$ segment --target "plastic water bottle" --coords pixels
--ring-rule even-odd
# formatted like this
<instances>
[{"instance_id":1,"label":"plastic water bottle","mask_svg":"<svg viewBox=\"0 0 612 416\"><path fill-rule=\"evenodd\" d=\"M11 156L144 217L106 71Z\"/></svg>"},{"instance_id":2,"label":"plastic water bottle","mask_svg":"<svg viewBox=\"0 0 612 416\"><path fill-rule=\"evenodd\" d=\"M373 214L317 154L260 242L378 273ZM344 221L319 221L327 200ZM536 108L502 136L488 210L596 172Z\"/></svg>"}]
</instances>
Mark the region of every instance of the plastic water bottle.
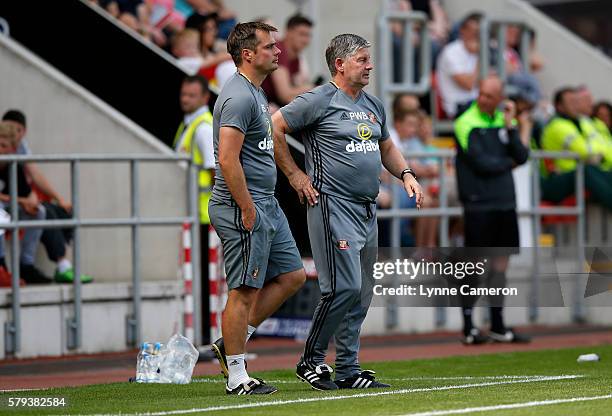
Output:
<instances>
[{"instance_id":1,"label":"plastic water bottle","mask_svg":"<svg viewBox=\"0 0 612 416\"><path fill-rule=\"evenodd\" d=\"M139 383L144 383L148 381L148 369L147 367L148 363L148 359L150 348L150 344L146 342L143 342L140 350L137 357L136 382Z\"/></svg>"},{"instance_id":2,"label":"plastic water bottle","mask_svg":"<svg viewBox=\"0 0 612 416\"><path fill-rule=\"evenodd\" d=\"M162 343L157 342L154 345L151 355L147 359L147 381L150 383L160 383L160 364L164 361L165 357L166 350Z\"/></svg>"},{"instance_id":3,"label":"plastic water bottle","mask_svg":"<svg viewBox=\"0 0 612 416\"><path fill-rule=\"evenodd\" d=\"M170 339L166 346L165 357L160 366L160 382L165 383L186 384L191 381L191 376L199 355L197 350L187 338L179 334L174 334Z\"/></svg>"}]
</instances>

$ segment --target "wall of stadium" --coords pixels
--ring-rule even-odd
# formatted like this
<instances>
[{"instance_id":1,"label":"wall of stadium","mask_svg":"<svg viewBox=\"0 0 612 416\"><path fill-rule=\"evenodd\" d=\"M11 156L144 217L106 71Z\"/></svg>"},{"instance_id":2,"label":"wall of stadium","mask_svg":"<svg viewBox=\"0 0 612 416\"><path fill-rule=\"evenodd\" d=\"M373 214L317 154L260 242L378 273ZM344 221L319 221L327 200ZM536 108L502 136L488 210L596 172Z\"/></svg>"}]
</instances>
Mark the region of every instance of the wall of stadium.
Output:
<instances>
[{"instance_id":1,"label":"wall of stadium","mask_svg":"<svg viewBox=\"0 0 612 416\"><path fill-rule=\"evenodd\" d=\"M16 107L27 114L28 128L26 138L35 154L109 153L115 154L172 153L169 149L141 128L9 39L0 35L0 111ZM81 218L109 218L130 217L130 192L129 167L127 163L85 163L81 165L80 186ZM131 279L130 229L124 227L84 228L81 233L82 251L82 270L94 276L97 282L126 281ZM176 164L141 164L140 177L140 206L142 216L178 216L186 213L186 171ZM141 240L142 277L146 280L172 279L177 275L180 228L143 228ZM51 164L39 163L40 167L62 195L70 199L70 183L68 163ZM52 274L54 265L47 261L42 246L39 250L37 264L43 264L48 274Z\"/></svg>"}]
</instances>

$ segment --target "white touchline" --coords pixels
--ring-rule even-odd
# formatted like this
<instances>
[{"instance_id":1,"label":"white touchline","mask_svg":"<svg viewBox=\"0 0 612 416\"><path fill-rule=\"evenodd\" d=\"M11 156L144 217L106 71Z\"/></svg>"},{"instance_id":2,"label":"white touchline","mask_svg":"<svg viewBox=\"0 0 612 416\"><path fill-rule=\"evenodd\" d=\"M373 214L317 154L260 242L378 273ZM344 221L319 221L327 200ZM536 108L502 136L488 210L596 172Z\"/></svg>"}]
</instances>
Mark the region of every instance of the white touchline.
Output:
<instances>
[{"instance_id":1,"label":"white touchline","mask_svg":"<svg viewBox=\"0 0 612 416\"><path fill-rule=\"evenodd\" d=\"M23 389L8 389L0 390L0 393L19 392L36 391L44 390L47 390L47 388L25 388Z\"/></svg>"},{"instance_id":2,"label":"white touchline","mask_svg":"<svg viewBox=\"0 0 612 416\"><path fill-rule=\"evenodd\" d=\"M468 408L458 409L454 409L407 414L401 416L439 416L470 413L512 409L560 404L587 401L612 399L612 394L602 396L580 397L575 398L538 401L519 403Z\"/></svg>"},{"instance_id":3,"label":"white touchline","mask_svg":"<svg viewBox=\"0 0 612 416\"><path fill-rule=\"evenodd\" d=\"M469 376L435 377L418 376L412 377L389 378L387 377L381 378L382 381L417 381L421 380L426 381L434 381L438 380L442 381L449 380L496 380L519 379L532 379L546 377L550 377L546 375L501 375L497 376ZM226 379L214 378L198 378L192 379L192 383L226 383ZM267 383L272 384L302 384L302 380L266 380Z\"/></svg>"},{"instance_id":4,"label":"white touchline","mask_svg":"<svg viewBox=\"0 0 612 416\"><path fill-rule=\"evenodd\" d=\"M560 376L552 376L536 377L529 379L514 379L502 381L495 381L480 383L442 386L423 388L406 389L353 394L349 395L327 396L302 399L268 401L230 405L167 411L129 414L125 413L118 414L90 415L91 416L163 416L229 410L274 406L278 406L290 404L340 400L403 394L473 388L512 384L575 379L583 377L582 375L562 375Z\"/></svg>"}]
</instances>

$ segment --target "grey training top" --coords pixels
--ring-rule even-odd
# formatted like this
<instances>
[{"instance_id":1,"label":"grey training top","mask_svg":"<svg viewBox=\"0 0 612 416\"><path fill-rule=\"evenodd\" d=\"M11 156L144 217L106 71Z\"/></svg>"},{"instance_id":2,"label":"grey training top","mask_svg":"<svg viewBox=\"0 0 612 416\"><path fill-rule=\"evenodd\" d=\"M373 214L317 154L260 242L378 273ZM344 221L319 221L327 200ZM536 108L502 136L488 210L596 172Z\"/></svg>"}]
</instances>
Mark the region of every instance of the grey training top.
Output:
<instances>
[{"instance_id":1,"label":"grey training top","mask_svg":"<svg viewBox=\"0 0 612 416\"><path fill-rule=\"evenodd\" d=\"M305 160L307 173L313 181L313 186L321 192L350 200L362 202L373 202L379 193L381 162L379 142L389 138L384 108L380 100L362 91L355 100L330 82L301 95L280 110L291 131L303 138L306 150Z\"/></svg>"},{"instance_id":2,"label":"grey training top","mask_svg":"<svg viewBox=\"0 0 612 416\"><path fill-rule=\"evenodd\" d=\"M215 164L215 182L211 199L221 202L230 203L233 199L225 181L219 165L219 133L221 127L228 126L236 128L246 135L240 154L240 160L245 176L249 193L255 201L274 195L276 180L276 167L274 157L271 117L269 113L267 100L261 88L257 88L244 76L236 73L225 84L214 106L213 119L213 133Z\"/></svg>"}]
</instances>

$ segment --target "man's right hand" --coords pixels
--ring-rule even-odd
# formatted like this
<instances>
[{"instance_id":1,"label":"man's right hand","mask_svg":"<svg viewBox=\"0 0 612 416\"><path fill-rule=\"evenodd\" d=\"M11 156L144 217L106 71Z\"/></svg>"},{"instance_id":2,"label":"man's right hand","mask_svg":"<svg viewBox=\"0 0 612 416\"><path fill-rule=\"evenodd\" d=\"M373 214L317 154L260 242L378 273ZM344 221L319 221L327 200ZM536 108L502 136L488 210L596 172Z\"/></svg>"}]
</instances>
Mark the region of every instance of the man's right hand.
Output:
<instances>
[{"instance_id":1,"label":"man's right hand","mask_svg":"<svg viewBox=\"0 0 612 416\"><path fill-rule=\"evenodd\" d=\"M252 231L255 225L257 213L254 204L250 204L249 206L241 210L242 218L242 223L243 227L249 231Z\"/></svg>"},{"instance_id":2,"label":"man's right hand","mask_svg":"<svg viewBox=\"0 0 612 416\"><path fill-rule=\"evenodd\" d=\"M295 189L298 194L299 199L302 204L304 203L304 197L310 206L313 206L318 203L318 198L319 194L315 188L313 187L310 179L305 173L300 170L298 170L288 178L291 186Z\"/></svg>"}]
</instances>

